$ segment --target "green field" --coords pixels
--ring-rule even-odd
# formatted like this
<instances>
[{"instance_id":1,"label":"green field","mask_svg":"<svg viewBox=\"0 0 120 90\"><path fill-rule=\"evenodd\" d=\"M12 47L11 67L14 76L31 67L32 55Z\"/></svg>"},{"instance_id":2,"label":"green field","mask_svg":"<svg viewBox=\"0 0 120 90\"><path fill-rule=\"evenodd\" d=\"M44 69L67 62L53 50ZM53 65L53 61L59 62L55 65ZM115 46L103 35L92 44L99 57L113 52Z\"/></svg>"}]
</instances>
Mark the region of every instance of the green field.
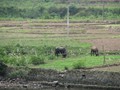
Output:
<instances>
[{"instance_id":1,"label":"green field","mask_svg":"<svg viewBox=\"0 0 120 90\"><path fill-rule=\"evenodd\" d=\"M45 68L49 69L64 70L65 68L70 69L84 67L89 67L100 66L104 65L109 64L119 63L120 57L119 55L110 55L106 56L106 63L102 62L104 61L104 57L103 55L97 56L99 57L94 56L90 56L90 48L91 44L87 43L84 43L77 40L67 39L51 39L45 38L47 39L43 39L35 40L37 39L31 40L33 39L26 40L28 39L21 40L18 42L19 38L18 40L13 40L13 42L9 41L5 41L9 43L3 44L2 42L0 49L1 56L0 56L2 61L11 66L25 66L37 68ZM54 54L54 50L56 46L65 46L67 50L68 54L67 58L62 58L62 56L56 57ZM44 60L44 64L38 62L42 60ZM38 63L34 65L34 62ZM35 59L37 60L34 60Z\"/></svg>"},{"instance_id":2,"label":"green field","mask_svg":"<svg viewBox=\"0 0 120 90\"><path fill-rule=\"evenodd\" d=\"M66 24L63 20L57 21L53 21L47 20L49 21L43 20L45 21L35 20L26 20L24 21L1 21L0 32L0 60L10 66L17 67L15 66L20 66L36 68L43 68L61 70L67 69L71 69L85 67L89 67L102 66L102 65L119 63L120 62L120 58L119 53L120 53L119 48L119 31L116 31L116 28L119 28L119 24L106 24L93 21L93 24L92 22L78 21L70 23L70 29L69 36L67 35L66 28ZM84 40L95 40L99 39L100 40L104 39L108 39L108 41L114 41L112 40L113 36L116 41L117 47L111 46L113 47L107 48L112 51L106 51L106 61L104 64L103 60L104 62L103 50L100 49L100 56L96 57L97 56L90 56L90 48L93 44L89 42L85 42ZM60 47L58 46L64 46L67 50L68 55L66 58L62 58L62 56L57 57L54 55L54 51L56 47ZM113 30L112 32L107 29L111 26L112 26ZM102 46L98 44L102 42L100 42L97 44L101 47L103 47Z\"/></svg>"},{"instance_id":3,"label":"green field","mask_svg":"<svg viewBox=\"0 0 120 90\"><path fill-rule=\"evenodd\" d=\"M76 68L78 69L84 67L82 68L87 67L88 68L92 67L105 65L108 64L108 65L111 64L116 63L116 64L120 62L120 60L119 62L120 56L119 55L113 56L115 55L111 55L105 58L111 58L112 60L107 59L105 64L104 63L104 57L103 56L95 57L94 56L92 57L89 55L85 55L87 56L76 57L72 58L62 59L55 61L51 61L48 63L44 65L37 66L33 66L33 67L40 68L55 69L54 70L58 69L56 70L65 70L65 68L70 69L68 70Z\"/></svg>"},{"instance_id":4,"label":"green field","mask_svg":"<svg viewBox=\"0 0 120 90\"><path fill-rule=\"evenodd\" d=\"M66 22L67 14L67 9L68 3L64 0L1 0L0 3L0 60L8 65L13 67L20 66L38 68L43 68L54 69L58 70L71 69L85 67L90 67L106 65L120 63L120 34L120 2L108 2L110 1L103 2L95 0L70 0L69 7L70 22L69 29L69 33ZM55 48L62 46L66 48L68 54L66 58L62 58L62 56L57 57L54 53ZM90 49L94 44L99 48L100 56L96 57L97 56L90 56ZM103 50L102 46L105 46L105 51ZM104 53L105 55L105 64L104 61Z\"/></svg>"}]
</instances>

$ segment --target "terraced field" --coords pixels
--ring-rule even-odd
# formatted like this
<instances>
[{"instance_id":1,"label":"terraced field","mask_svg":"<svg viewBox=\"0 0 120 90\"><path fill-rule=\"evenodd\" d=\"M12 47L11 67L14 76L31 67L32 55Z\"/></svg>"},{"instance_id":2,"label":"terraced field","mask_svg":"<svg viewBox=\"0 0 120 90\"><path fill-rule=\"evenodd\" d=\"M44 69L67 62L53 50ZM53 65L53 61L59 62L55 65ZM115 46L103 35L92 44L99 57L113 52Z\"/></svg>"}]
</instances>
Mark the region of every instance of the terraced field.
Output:
<instances>
[{"instance_id":1,"label":"terraced field","mask_svg":"<svg viewBox=\"0 0 120 90\"><path fill-rule=\"evenodd\" d=\"M67 26L67 25L65 21L30 21L0 21L0 41L7 39L33 39L50 38L68 38L68 37L73 39L85 41L90 42L101 48L102 45L107 46L106 49L107 50L120 50L120 45L119 47L120 41L120 24L117 24L115 23L119 21L115 21L104 22L100 21L88 22L76 21L70 22L69 31L68 33ZM69 32L69 36L68 34Z\"/></svg>"},{"instance_id":2,"label":"terraced field","mask_svg":"<svg viewBox=\"0 0 120 90\"><path fill-rule=\"evenodd\" d=\"M46 42L45 45L47 45L47 43L46 41L49 41L50 42L55 40L56 41L51 44L52 43L48 43L52 45L52 46L59 45L59 41L60 39L64 40L69 38L69 42L69 43L66 45L75 43L71 41L70 40L74 40L77 42L84 42L90 43L98 47L100 51L103 51L103 45L106 52L117 52L115 51L119 52L120 50L120 25L119 21L74 21L70 22L69 31L70 32L67 32L68 30L67 26L66 21L49 21L31 20L27 20L25 21L0 21L0 46L10 45L10 44L14 43L16 44L20 42L25 45L36 46L34 45L38 46L42 43L44 43L40 41L46 40L45 42ZM80 56L75 58L73 57L67 59L65 64L69 66L73 64L73 62L76 58L76 61L79 61L79 57L82 59ZM116 57L116 61L114 61L113 55L113 56L107 57L106 58L110 63L111 65L113 62L115 63L119 63L120 61L119 61L120 59L118 55L114 57ZM90 57L89 55L84 58L83 59L87 59L92 58L90 59L95 59L95 57ZM55 66L57 62L56 60L55 63L52 63L45 66L46 67L50 68L49 66L53 64ZM58 62L61 63L62 68L64 68L62 60ZM67 43L67 41L65 41L62 43ZM102 56L100 56L101 60L102 61ZM101 66L104 63L100 63ZM44 65L43 65L39 67L44 67ZM77 43L77 47L78 47L78 43ZM68 61L70 64L68 65ZM70 46L73 47L72 45ZM97 60L92 60L95 61ZM47 61L50 62L52 61ZM58 44L56 44L57 42ZM72 60L73 58L74 60ZM75 48L75 45L74 46ZM92 66L92 63L91 64Z\"/></svg>"}]
</instances>

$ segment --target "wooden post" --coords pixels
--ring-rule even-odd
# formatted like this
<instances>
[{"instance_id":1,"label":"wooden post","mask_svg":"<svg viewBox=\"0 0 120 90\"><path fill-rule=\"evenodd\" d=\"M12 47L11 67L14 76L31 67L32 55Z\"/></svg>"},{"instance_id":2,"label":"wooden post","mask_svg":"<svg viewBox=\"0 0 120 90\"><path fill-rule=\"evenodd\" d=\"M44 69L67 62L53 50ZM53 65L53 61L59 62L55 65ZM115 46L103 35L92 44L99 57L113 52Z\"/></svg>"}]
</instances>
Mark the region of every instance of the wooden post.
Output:
<instances>
[{"instance_id":1,"label":"wooden post","mask_svg":"<svg viewBox=\"0 0 120 90\"><path fill-rule=\"evenodd\" d=\"M103 50L103 64L107 63L106 62L105 58L106 58L104 45L102 46Z\"/></svg>"},{"instance_id":2,"label":"wooden post","mask_svg":"<svg viewBox=\"0 0 120 90\"><path fill-rule=\"evenodd\" d=\"M69 4L68 2L67 11L67 37L69 37Z\"/></svg>"},{"instance_id":3,"label":"wooden post","mask_svg":"<svg viewBox=\"0 0 120 90\"><path fill-rule=\"evenodd\" d=\"M103 3L102 8L103 8L102 13L102 21L104 21L104 1L102 1L102 5Z\"/></svg>"},{"instance_id":4,"label":"wooden post","mask_svg":"<svg viewBox=\"0 0 120 90\"><path fill-rule=\"evenodd\" d=\"M67 37L69 37L69 31L70 33L69 26L69 6L70 2L71 1L67 0Z\"/></svg>"}]
</instances>

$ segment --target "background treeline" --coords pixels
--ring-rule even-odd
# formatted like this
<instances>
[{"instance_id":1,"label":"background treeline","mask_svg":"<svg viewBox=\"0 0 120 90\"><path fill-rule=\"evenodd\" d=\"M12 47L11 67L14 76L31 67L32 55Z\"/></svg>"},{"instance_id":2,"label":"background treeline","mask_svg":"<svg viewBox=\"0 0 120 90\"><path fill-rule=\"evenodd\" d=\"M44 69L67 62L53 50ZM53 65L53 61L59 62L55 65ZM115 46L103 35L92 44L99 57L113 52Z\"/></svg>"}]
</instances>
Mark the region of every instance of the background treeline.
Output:
<instances>
[{"instance_id":1,"label":"background treeline","mask_svg":"<svg viewBox=\"0 0 120 90\"><path fill-rule=\"evenodd\" d=\"M35 18L44 19L62 19L66 18L67 12L67 7L68 3L67 0L0 0L0 18L26 18L37 19ZM114 0L101 2L96 0L69 0L70 14L70 18L73 19L83 18L83 19L87 18L88 19L94 19L92 18L98 19L96 18L101 19L103 17L107 19L116 19L120 18L120 2L116 0L116 1Z\"/></svg>"}]
</instances>

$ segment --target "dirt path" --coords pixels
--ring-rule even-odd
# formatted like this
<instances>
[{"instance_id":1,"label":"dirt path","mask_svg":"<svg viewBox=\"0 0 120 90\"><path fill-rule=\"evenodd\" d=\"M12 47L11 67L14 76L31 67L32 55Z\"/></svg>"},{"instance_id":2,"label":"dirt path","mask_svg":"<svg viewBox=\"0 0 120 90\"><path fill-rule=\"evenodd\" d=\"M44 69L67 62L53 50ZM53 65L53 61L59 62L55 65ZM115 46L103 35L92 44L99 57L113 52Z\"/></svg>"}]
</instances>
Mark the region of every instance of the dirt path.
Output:
<instances>
[{"instance_id":1,"label":"dirt path","mask_svg":"<svg viewBox=\"0 0 120 90\"><path fill-rule=\"evenodd\" d=\"M93 71L105 71L116 72L120 72L120 65L114 65L116 66L111 66L98 68L90 69Z\"/></svg>"}]
</instances>

